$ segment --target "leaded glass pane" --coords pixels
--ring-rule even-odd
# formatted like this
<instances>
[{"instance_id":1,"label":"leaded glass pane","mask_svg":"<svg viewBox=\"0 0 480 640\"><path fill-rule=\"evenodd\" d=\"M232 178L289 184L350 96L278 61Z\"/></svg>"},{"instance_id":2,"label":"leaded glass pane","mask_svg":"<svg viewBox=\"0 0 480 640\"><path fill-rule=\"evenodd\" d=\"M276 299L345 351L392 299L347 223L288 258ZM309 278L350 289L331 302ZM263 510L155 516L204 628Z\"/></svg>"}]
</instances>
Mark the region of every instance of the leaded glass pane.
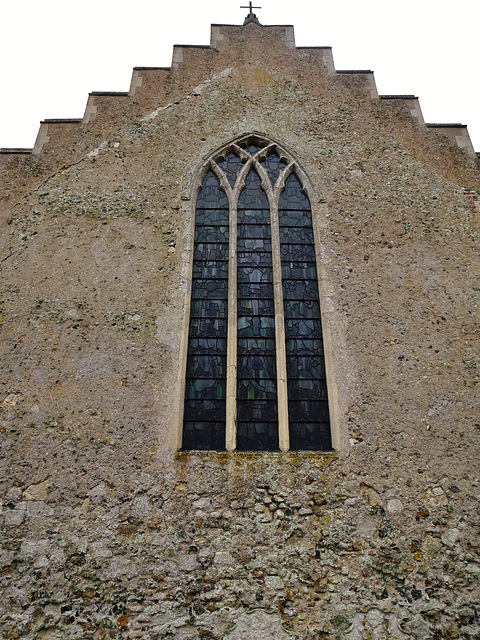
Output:
<instances>
[{"instance_id":1,"label":"leaded glass pane","mask_svg":"<svg viewBox=\"0 0 480 640\"><path fill-rule=\"evenodd\" d=\"M238 293L239 297L246 298L268 298L273 297L273 284L261 284L253 283L247 284L243 283L239 283L238 288Z\"/></svg>"},{"instance_id":2,"label":"leaded glass pane","mask_svg":"<svg viewBox=\"0 0 480 640\"><path fill-rule=\"evenodd\" d=\"M321 325L319 320L311 319L302 319L286 319L285 324L286 338L313 338L321 336Z\"/></svg>"},{"instance_id":3,"label":"leaded glass pane","mask_svg":"<svg viewBox=\"0 0 480 640\"><path fill-rule=\"evenodd\" d=\"M282 262L282 277L285 279L290 278L295 279L316 280L317 278L316 262L298 261L286 261L286 260Z\"/></svg>"},{"instance_id":4,"label":"leaded glass pane","mask_svg":"<svg viewBox=\"0 0 480 640\"><path fill-rule=\"evenodd\" d=\"M196 378L196 379L217 377L226 378L226 355L211 354L205 355L189 355L187 359L187 377Z\"/></svg>"},{"instance_id":5,"label":"leaded glass pane","mask_svg":"<svg viewBox=\"0 0 480 640\"><path fill-rule=\"evenodd\" d=\"M184 424L182 449L186 450L214 450L221 451L225 450L225 420L223 419L217 422L199 421L185 421Z\"/></svg>"},{"instance_id":6,"label":"leaded glass pane","mask_svg":"<svg viewBox=\"0 0 480 640\"><path fill-rule=\"evenodd\" d=\"M251 354L238 357L238 366L237 375L241 378L246 378L265 379L263 378L275 379L276 375L276 358L274 357L256 354Z\"/></svg>"},{"instance_id":7,"label":"leaded glass pane","mask_svg":"<svg viewBox=\"0 0 480 640\"><path fill-rule=\"evenodd\" d=\"M300 355L296 356L287 356L287 376L293 378L304 379L308 379L312 378L316 379L325 378L325 369L323 357L312 355Z\"/></svg>"},{"instance_id":8,"label":"leaded glass pane","mask_svg":"<svg viewBox=\"0 0 480 640\"><path fill-rule=\"evenodd\" d=\"M238 330L237 328L238 337L275 337L275 322L273 317L253 317L243 316L238 318Z\"/></svg>"},{"instance_id":9,"label":"leaded glass pane","mask_svg":"<svg viewBox=\"0 0 480 640\"><path fill-rule=\"evenodd\" d=\"M240 355L247 354L253 354L257 353L272 356L276 356L276 349L275 340L271 339L257 338L240 338L238 341L238 352Z\"/></svg>"},{"instance_id":10,"label":"leaded glass pane","mask_svg":"<svg viewBox=\"0 0 480 640\"><path fill-rule=\"evenodd\" d=\"M271 252L271 238L261 238L257 239L251 238L238 238L238 251L248 252Z\"/></svg>"},{"instance_id":11,"label":"leaded glass pane","mask_svg":"<svg viewBox=\"0 0 480 640\"><path fill-rule=\"evenodd\" d=\"M205 176L198 196L195 223L193 275L185 391L183 449L225 449L226 394L226 371L228 292L228 268L229 216L227 196L221 188L219 179L210 170Z\"/></svg>"},{"instance_id":12,"label":"leaded glass pane","mask_svg":"<svg viewBox=\"0 0 480 640\"><path fill-rule=\"evenodd\" d=\"M239 235L243 238L270 238L271 234L270 225L264 224L240 224L239 227Z\"/></svg>"},{"instance_id":13,"label":"leaded glass pane","mask_svg":"<svg viewBox=\"0 0 480 640\"><path fill-rule=\"evenodd\" d=\"M287 227L309 227L312 223L310 211L298 210L289 210L279 209L279 221L282 226Z\"/></svg>"},{"instance_id":14,"label":"leaded glass pane","mask_svg":"<svg viewBox=\"0 0 480 640\"><path fill-rule=\"evenodd\" d=\"M293 227L280 227L280 241L284 243L297 244L314 244L313 230L312 228L304 227L297 228Z\"/></svg>"},{"instance_id":15,"label":"leaded glass pane","mask_svg":"<svg viewBox=\"0 0 480 640\"><path fill-rule=\"evenodd\" d=\"M202 421L220 421L225 420L226 414L226 403L222 400L211 400L185 399L184 420L191 421L197 420Z\"/></svg>"},{"instance_id":16,"label":"leaded glass pane","mask_svg":"<svg viewBox=\"0 0 480 640\"><path fill-rule=\"evenodd\" d=\"M278 155L275 153L268 156L267 158L262 160L261 163L267 170L267 171L273 186L275 184L280 173L287 165L287 163L280 159Z\"/></svg>"},{"instance_id":17,"label":"leaded glass pane","mask_svg":"<svg viewBox=\"0 0 480 640\"><path fill-rule=\"evenodd\" d=\"M254 155L259 151L264 148L265 145L261 145L253 143L250 143L246 148L247 151L252 155Z\"/></svg>"},{"instance_id":18,"label":"leaded glass pane","mask_svg":"<svg viewBox=\"0 0 480 640\"><path fill-rule=\"evenodd\" d=\"M307 261L314 262L316 258L314 245L305 245L285 244L281 244L280 248L282 261Z\"/></svg>"},{"instance_id":19,"label":"leaded glass pane","mask_svg":"<svg viewBox=\"0 0 480 640\"><path fill-rule=\"evenodd\" d=\"M217 242L228 243L228 239L229 231L228 226L197 226L195 230L195 241L202 242L213 243Z\"/></svg>"},{"instance_id":20,"label":"leaded glass pane","mask_svg":"<svg viewBox=\"0 0 480 640\"><path fill-rule=\"evenodd\" d=\"M203 225L219 225L228 226L229 218L229 209L198 209L197 207L195 220L196 226Z\"/></svg>"},{"instance_id":21,"label":"leaded glass pane","mask_svg":"<svg viewBox=\"0 0 480 640\"><path fill-rule=\"evenodd\" d=\"M280 195L279 204L279 210L306 210L310 211L310 202L301 185L298 179L293 172L287 179L285 183L285 188Z\"/></svg>"},{"instance_id":22,"label":"leaded glass pane","mask_svg":"<svg viewBox=\"0 0 480 640\"><path fill-rule=\"evenodd\" d=\"M239 266L256 266L260 267L267 266L271 265L271 254L266 252L244 252L242 251L237 254L237 261Z\"/></svg>"},{"instance_id":23,"label":"leaded glass pane","mask_svg":"<svg viewBox=\"0 0 480 640\"><path fill-rule=\"evenodd\" d=\"M237 398L247 400L265 400L269 399L276 400L276 383L274 380L266 379L237 379Z\"/></svg>"},{"instance_id":24,"label":"leaded glass pane","mask_svg":"<svg viewBox=\"0 0 480 640\"><path fill-rule=\"evenodd\" d=\"M225 159L217 163L223 170L226 174L229 182L233 189L235 184L237 175L242 167L242 162L240 158L234 153L230 152Z\"/></svg>"},{"instance_id":25,"label":"leaded glass pane","mask_svg":"<svg viewBox=\"0 0 480 640\"><path fill-rule=\"evenodd\" d=\"M229 205L227 196L221 187L220 182L216 175L210 169L203 179L201 188L197 198L197 209L216 209L223 208L228 209Z\"/></svg>"},{"instance_id":26,"label":"leaded glass pane","mask_svg":"<svg viewBox=\"0 0 480 640\"><path fill-rule=\"evenodd\" d=\"M223 400L226 396L226 379L187 379L186 384L186 399L212 399Z\"/></svg>"},{"instance_id":27,"label":"leaded glass pane","mask_svg":"<svg viewBox=\"0 0 480 640\"><path fill-rule=\"evenodd\" d=\"M208 278L209 279L214 279L218 278L223 279L228 279L228 261L197 261L194 263L193 274L193 278L202 279Z\"/></svg>"},{"instance_id":28,"label":"leaded glass pane","mask_svg":"<svg viewBox=\"0 0 480 640\"><path fill-rule=\"evenodd\" d=\"M273 282L273 272L271 268L265 267L238 267L238 282L242 283L245 282L256 283L260 283Z\"/></svg>"},{"instance_id":29,"label":"leaded glass pane","mask_svg":"<svg viewBox=\"0 0 480 640\"><path fill-rule=\"evenodd\" d=\"M190 337L202 337L206 336L213 337L227 337L227 323L226 319L221 319L214 317L209 317L199 318L191 317L189 332Z\"/></svg>"},{"instance_id":30,"label":"leaded glass pane","mask_svg":"<svg viewBox=\"0 0 480 640\"><path fill-rule=\"evenodd\" d=\"M316 421L311 423L290 423L290 448L294 451L305 450L324 451L328 451L332 449L330 430L330 425L328 421L324 422L320 422Z\"/></svg>"},{"instance_id":31,"label":"leaded glass pane","mask_svg":"<svg viewBox=\"0 0 480 640\"><path fill-rule=\"evenodd\" d=\"M224 338L196 338L190 337L188 345L188 354L226 354L227 350L227 340Z\"/></svg>"},{"instance_id":32,"label":"leaded glass pane","mask_svg":"<svg viewBox=\"0 0 480 640\"><path fill-rule=\"evenodd\" d=\"M316 280L284 280L284 284L283 289L285 298L289 300L298 299L303 299L314 300L318 299L318 288Z\"/></svg>"},{"instance_id":33,"label":"leaded glass pane","mask_svg":"<svg viewBox=\"0 0 480 640\"><path fill-rule=\"evenodd\" d=\"M198 318L226 318L228 307L227 300L194 299L191 304L191 316Z\"/></svg>"},{"instance_id":34,"label":"leaded glass pane","mask_svg":"<svg viewBox=\"0 0 480 640\"><path fill-rule=\"evenodd\" d=\"M278 436L278 425L274 422L247 422L239 421L237 432L237 450L242 451L276 451L279 449Z\"/></svg>"},{"instance_id":35,"label":"leaded glass pane","mask_svg":"<svg viewBox=\"0 0 480 640\"><path fill-rule=\"evenodd\" d=\"M275 313L274 308L274 299L238 299L237 311L239 316L252 316L256 315L267 316L274 316Z\"/></svg>"},{"instance_id":36,"label":"leaded glass pane","mask_svg":"<svg viewBox=\"0 0 480 640\"><path fill-rule=\"evenodd\" d=\"M307 319L316 318L320 318L320 309L318 301L312 300L301 301L295 300L289 300L285 299L284 302L285 319L298 318Z\"/></svg>"},{"instance_id":37,"label":"leaded glass pane","mask_svg":"<svg viewBox=\"0 0 480 640\"><path fill-rule=\"evenodd\" d=\"M270 213L269 209L240 209L237 214L238 224L270 224Z\"/></svg>"},{"instance_id":38,"label":"leaded glass pane","mask_svg":"<svg viewBox=\"0 0 480 640\"><path fill-rule=\"evenodd\" d=\"M237 406L237 416L240 421L253 421L276 422L278 418L277 403L275 400L257 400L253 401L245 400L239 400Z\"/></svg>"},{"instance_id":39,"label":"leaded glass pane","mask_svg":"<svg viewBox=\"0 0 480 640\"><path fill-rule=\"evenodd\" d=\"M287 178L285 188L281 195L279 205L280 249L282 264L283 290L286 340L288 405L289 415L290 445L292 450L322 450L331 448L325 367L324 363L317 276L316 272L314 240L310 204L297 177L292 174Z\"/></svg>"},{"instance_id":40,"label":"leaded glass pane","mask_svg":"<svg viewBox=\"0 0 480 640\"><path fill-rule=\"evenodd\" d=\"M228 243L209 244L211 243L195 243L194 248L194 260L206 260L210 261L215 260L228 260Z\"/></svg>"},{"instance_id":41,"label":"leaded glass pane","mask_svg":"<svg viewBox=\"0 0 480 640\"><path fill-rule=\"evenodd\" d=\"M238 203L238 209L269 209L268 199L265 192L261 186L261 181L257 173L253 170L248 173L245 181L245 185L240 195Z\"/></svg>"},{"instance_id":42,"label":"leaded glass pane","mask_svg":"<svg viewBox=\"0 0 480 640\"><path fill-rule=\"evenodd\" d=\"M325 381L320 379L318 380L292 380L294 379L288 381L288 388L289 400L327 400L327 393Z\"/></svg>"}]
</instances>

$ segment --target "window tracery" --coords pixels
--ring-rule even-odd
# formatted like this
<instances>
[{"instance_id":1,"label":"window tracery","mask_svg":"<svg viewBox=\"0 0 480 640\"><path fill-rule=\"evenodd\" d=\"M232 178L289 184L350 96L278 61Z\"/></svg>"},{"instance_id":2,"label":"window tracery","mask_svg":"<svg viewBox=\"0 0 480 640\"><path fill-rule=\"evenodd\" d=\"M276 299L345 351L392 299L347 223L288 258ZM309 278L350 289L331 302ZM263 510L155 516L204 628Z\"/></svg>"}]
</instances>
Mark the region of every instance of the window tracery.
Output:
<instances>
[{"instance_id":1,"label":"window tracery","mask_svg":"<svg viewBox=\"0 0 480 640\"><path fill-rule=\"evenodd\" d=\"M276 145L256 137L250 137L224 148L209 161L196 204L192 284L185 392L182 448L188 450L213 450L236 449L242 451L271 450L331 450L326 378L321 325L315 245L310 202L300 182L295 161Z\"/></svg>"}]
</instances>

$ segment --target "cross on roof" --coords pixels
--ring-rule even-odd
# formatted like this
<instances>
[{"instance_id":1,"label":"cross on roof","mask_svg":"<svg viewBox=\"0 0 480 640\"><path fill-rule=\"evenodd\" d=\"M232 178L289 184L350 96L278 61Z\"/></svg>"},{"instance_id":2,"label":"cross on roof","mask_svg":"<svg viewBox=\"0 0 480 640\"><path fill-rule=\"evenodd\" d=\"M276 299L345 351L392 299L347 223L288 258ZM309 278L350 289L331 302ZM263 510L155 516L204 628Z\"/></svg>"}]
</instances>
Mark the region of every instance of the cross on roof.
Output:
<instances>
[{"instance_id":1,"label":"cross on roof","mask_svg":"<svg viewBox=\"0 0 480 640\"><path fill-rule=\"evenodd\" d=\"M253 9L261 9L261 7L252 6L252 2L250 0L249 5L250 6L242 6L239 8L249 8L250 13L253 13Z\"/></svg>"}]
</instances>

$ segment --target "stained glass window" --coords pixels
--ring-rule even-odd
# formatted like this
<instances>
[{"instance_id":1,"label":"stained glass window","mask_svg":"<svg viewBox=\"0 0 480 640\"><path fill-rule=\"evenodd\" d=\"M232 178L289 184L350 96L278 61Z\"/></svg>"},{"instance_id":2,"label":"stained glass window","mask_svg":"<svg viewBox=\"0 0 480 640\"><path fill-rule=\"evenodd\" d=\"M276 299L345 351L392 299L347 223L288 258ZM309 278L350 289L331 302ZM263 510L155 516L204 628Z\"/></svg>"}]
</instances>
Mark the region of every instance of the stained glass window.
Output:
<instances>
[{"instance_id":1,"label":"stained glass window","mask_svg":"<svg viewBox=\"0 0 480 640\"><path fill-rule=\"evenodd\" d=\"M243 451L306 450L327 450L332 449L314 237L310 202L295 171L295 163L278 146L254 137L229 146L211 159L197 198L195 219L192 282L186 373L182 448L188 450L223 450L228 447Z\"/></svg>"}]
</instances>

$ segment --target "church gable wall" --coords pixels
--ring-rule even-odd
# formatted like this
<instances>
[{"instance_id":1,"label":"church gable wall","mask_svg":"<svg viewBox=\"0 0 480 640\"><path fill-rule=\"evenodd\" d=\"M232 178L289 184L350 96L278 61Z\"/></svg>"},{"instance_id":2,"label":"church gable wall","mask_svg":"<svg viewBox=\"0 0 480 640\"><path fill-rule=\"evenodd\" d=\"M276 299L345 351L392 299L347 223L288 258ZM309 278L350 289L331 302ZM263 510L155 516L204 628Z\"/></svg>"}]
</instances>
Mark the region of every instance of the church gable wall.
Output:
<instances>
[{"instance_id":1,"label":"church gable wall","mask_svg":"<svg viewBox=\"0 0 480 640\"><path fill-rule=\"evenodd\" d=\"M294 638L305 640L352 638L431 639L478 636L475 467L478 456L478 220L480 184L475 160L437 131L423 126L413 97L378 99L371 72L339 74L332 67L330 49L295 49L291 27L212 27L212 47L176 47L172 69L135 69L129 95L94 95L89 98L89 122L45 122L38 155L1 154L5 190L1 204L0 482L2 541L0 552L0 618L5 638ZM231 141L255 132L289 150L310 181L312 211L316 228L322 315L332 353L340 438L334 453L186 453L172 449L172 435L178 423L180 354L192 256L192 226L198 180L211 153Z\"/></svg>"}]
</instances>

